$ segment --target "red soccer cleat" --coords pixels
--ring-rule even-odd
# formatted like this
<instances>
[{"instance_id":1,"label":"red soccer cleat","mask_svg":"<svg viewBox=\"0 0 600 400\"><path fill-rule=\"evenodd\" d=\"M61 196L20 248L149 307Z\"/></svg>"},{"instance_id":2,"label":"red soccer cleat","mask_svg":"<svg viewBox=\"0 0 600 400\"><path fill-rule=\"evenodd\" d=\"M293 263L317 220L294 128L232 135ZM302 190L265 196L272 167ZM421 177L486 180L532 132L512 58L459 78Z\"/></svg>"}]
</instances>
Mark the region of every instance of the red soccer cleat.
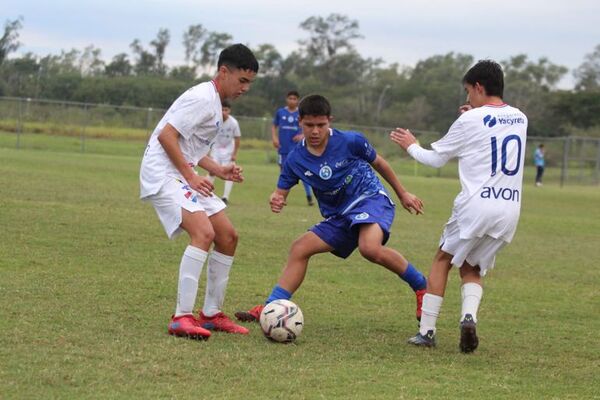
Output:
<instances>
[{"instance_id":1,"label":"red soccer cleat","mask_svg":"<svg viewBox=\"0 0 600 400\"><path fill-rule=\"evenodd\" d=\"M168 333L175 336L184 337L201 340L207 340L211 336L211 332L201 327L195 317L191 314L185 314L187 315L173 316L168 326Z\"/></svg>"},{"instance_id":2,"label":"red soccer cleat","mask_svg":"<svg viewBox=\"0 0 600 400\"><path fill-rule=\"evenodd\" d=\"M416 317L419 322L421 319L423 298L426 293L426 289L416 290L415 292L417 304L416 313Z\"/></svg>"},{"instance_id":3,"label":"red soccer cleat","mask_svg":"<svg viewBox=\"0 0 600 400\"><path fill-rule=\"evenodd\" d=\"M265 306L261 304L254 307L247 311L239 311L235 313L236 318L241 321L246 322L257 322L260 320L260 316Z\"/></svg>"},{"instance_id":4,"label":"red soccer cleat","mask_svg":"<svg viewBox=\"0 0 600 400\"><path fill-rule=\"evenodd\" d=\"M242 326L236 324L228 317L224 313L220 312L210 317L205 316L202 312L200 312L198 321L201 326L206 329L210 330L221 331L229 333L248 334L249 330Z\"/></svg>"}]
</instances>

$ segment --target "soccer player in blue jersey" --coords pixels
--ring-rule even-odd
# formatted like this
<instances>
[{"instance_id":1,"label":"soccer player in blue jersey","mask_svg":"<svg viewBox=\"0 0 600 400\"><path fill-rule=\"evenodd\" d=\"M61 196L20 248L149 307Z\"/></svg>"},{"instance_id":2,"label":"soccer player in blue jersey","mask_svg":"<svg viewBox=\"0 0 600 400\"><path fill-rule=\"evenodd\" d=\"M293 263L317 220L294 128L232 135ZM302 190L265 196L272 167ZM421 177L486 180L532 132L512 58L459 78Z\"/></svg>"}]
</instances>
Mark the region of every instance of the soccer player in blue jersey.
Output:
<instances>
[{"instance_id":1,"label":"soccer player in blue jersey","mask_svg":"<svg viewBox=\"0 0 600 400\"><path fill-rule=\"evenodd\" d=\"M314 254L330 252L339 257L346 258L358 247L361 255L371 262L384 266L409 284L416 294L417 302L417 319L420 318L422 297L425 293L426 278L396 250L384 246L389 237L395 211L395 206L383 185L373 170L377 171L391 186L405 209L410 212L422 213L423 205L420 199L407 191L398 180L388 162L379 155L363 135L357 132L343 131L330 128L331 107L326 98L320 95L309 95L300 102L299 113L304 138L290 154L282 169L276 189L270 196L270 205L273 212L278 213L282 211L291 188L301 180L311 185L324 220L312 227L292 244L285 268L265 304L280 299L289 300L304 280L309 260ZM258 305L248 311L239 312L235 314L238 319L244 321L257 321L264 306Z\"/></svg>"},{"instance_id":2,"label":"soccer player in blue jersey","mask_svg":"<svg viewBox=\"0 0 600 400\"><path fill-rule=\"evenodd\" d=\"M299 124L299 114L298 110L299 94L297 91L288 91L286 98L286 107L282 107L277 110L274 117L271 130L273 146L278 150L278 164L282 169L288 155L296 145L303 137ZM311 188L308 183L303 181L304 189L309 207L314 204L312 199Z\"/></svg>"}]
</instances>

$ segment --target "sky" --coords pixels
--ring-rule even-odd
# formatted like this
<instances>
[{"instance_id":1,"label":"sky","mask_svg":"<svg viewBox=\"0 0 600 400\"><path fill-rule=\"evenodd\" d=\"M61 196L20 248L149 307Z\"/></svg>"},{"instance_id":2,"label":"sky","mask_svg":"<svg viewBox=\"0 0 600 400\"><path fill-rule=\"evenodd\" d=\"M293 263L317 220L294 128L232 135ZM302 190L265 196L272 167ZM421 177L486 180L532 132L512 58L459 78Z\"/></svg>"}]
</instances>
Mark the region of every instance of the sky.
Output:
<instances>
[{"instance_id":1,"label":"sky","mask_svg":"<svg viewBox=\"0 0 600 400\"><path fill-rule=\"evenodd\" d=\"M578 67L600 42L600 0L514 0L492 1L436 0L418 1L371 0L367 1L311 0L296 2L227 0L223 1L163 0L129 1L120 0L86 1L63 0L45 1L21 0L0 0L0 23L22 16L24 20L19 39L22 45L16 54L30 52L42 56L76 48L81 50L91 44L102 49L102 58L107 62L117 53L131 53L129 45L137 37L146 48L161 28L168 28L172 37L165 56L168 65L184 64L183 32L191 25L201 24L210 31L226 32L232 35L235 41L255 46L265 43L273 44L284 57L299 47L298 40L308 38L308 33L299 28L300 23L311 16L327 16L332 13L339 13L359 22L360 32L365 38L355 40L354 45L363 57L381 58L387 63L397 63L403 66L413 66L419 61L431 56L452 52L472 55L476 59L490 58L500 61L522 53L535 62L542 56L570 70L558 87L568 89L574 85L572 70Z\"/></svg>"}]
</instances>

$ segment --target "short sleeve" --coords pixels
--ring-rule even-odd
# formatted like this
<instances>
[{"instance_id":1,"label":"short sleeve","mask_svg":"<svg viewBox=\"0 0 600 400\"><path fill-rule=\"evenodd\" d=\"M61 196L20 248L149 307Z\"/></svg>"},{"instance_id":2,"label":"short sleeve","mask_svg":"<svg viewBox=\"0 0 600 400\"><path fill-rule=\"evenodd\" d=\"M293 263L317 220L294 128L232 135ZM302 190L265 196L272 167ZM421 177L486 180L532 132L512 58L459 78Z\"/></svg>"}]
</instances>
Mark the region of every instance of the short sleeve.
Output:
<instances>
[{"instance_id":1,"label":"short sleeve","mask_svg":"<svg viewBox=\"0 0 600 400\"><path fill-rule=\"evenodd\" d=\"M363 135L359 133L355 133L350 147L351 153L355 156L360 158L370 163L374 161L377 155L377 153L375 149Z\"/></svg>"},{"instance_id":2,"label":"short sleeve","mask_svg":"<svg viewBox=\"0 0 600 400\"><path fill-rule=\"evenodd\" d=\"M279 125L279 110L277 110L274 116L273 121L272 120L273 125L278 127Z\"/></svg>"},{"instance_id":3,"label":"short sleeve","mask_svg":"<svg viewBox=\"0 0 600 400\"><path fill-rule=\"evenodd\" d=\"M447 133L439 140L431 144L432 149L441 155L451 158L458 157L464 148L464 137L465 139L463 123L459 117L451 126Z\"/></svg>"},{"instance_id":4,"label":"short sleeve","mask_svg":"<svg viewBox=\"0 0 600 400\"><path fill-rule=\"evenodd\" d=\"M283 166L279 177L277 186L279 189L288 190L294 186L298 183L299 179L291 167L291 163L292 159L291 152Z\"/></svg>"},{"instance_id":5,"label":"short sleeve","mask_svg":"<svg viewBox=\"0 0 600 400\"><path fill-rule=\"evenodd\" d=\"M186 139L190 139L198 129L202 125L211 120L214 116L214 112L212 107L206 100L194 98L195 99L181 99L178 105L172 109L168 118L167 122L171 125Z\"/></svg>"}]
</instances>

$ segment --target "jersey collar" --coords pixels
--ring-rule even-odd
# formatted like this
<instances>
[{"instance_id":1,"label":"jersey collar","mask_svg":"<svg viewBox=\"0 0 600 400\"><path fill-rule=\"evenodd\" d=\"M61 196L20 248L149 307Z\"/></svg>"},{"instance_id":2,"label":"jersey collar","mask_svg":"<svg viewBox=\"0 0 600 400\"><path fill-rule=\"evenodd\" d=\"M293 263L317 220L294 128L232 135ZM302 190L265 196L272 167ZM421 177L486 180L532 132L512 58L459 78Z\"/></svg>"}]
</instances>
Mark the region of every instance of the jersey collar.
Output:
<instances>
[{"instance_id":1,"label":"jersey collar","mask_svg":"<svg viewBox=\"0 0 600 400\"><path fill-rule=\"evenodd\" d=\"M489 107L499 108L503 107L508 106L508 104L503 102L504 103L498 104L485 104L482 106Z\"/></svg>"}]
</instances>

